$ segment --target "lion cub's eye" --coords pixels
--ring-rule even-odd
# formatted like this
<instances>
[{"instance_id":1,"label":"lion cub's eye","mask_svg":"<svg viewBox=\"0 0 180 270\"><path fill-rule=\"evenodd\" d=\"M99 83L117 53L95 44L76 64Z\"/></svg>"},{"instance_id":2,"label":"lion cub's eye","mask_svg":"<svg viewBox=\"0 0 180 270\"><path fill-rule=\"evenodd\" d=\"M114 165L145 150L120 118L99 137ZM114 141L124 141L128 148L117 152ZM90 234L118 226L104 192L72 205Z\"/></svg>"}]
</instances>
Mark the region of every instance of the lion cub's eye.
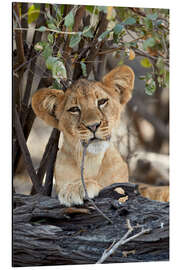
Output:
<instances>
[{"instance_id":1,"label":"lion cub's eye","mask_svg":"<svg viewBox=\"0 0 180 270\"><path fill-rule=\"evenodd\" d=\"M98 106L101 106L106 104L108 100L108 98L106 98L98 100Z\"/></svg>"},{"instance_id":2,"label":"lion cub's eye","mask_svg":"<svg viewBox=\"0 0 180 270\"><path fill-rule=\"evenodd\" d=\"M70 107L72 108L68 109L69 112L74 113L79 113L80 111L79 107Z\"/></svg>"}]
</instances>

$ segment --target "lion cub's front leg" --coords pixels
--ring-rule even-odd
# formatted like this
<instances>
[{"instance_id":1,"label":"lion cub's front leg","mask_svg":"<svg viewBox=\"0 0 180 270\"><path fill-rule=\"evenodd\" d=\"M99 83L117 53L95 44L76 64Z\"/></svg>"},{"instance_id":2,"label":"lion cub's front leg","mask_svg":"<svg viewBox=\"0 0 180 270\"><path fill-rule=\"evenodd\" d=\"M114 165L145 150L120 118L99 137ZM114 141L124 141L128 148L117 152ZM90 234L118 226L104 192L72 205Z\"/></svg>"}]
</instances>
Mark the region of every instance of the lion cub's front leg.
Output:
<instances>
[{"instance_id":1,"label":"lion cub's front leg","mask_svg":"<svg viewBox=\"0 0 180 270\"><path fill-rule=\"evenodd\" d=\"M85 198L85 193L84 188L80 179L75 181L70 182L72 183L68 183L56 187L59 201L60 201L60 203L66 206L78 205L82 205ZM93 198L98 195L99 192L102 188L96 181L89 179L84 181L86 182L85 183L87 191L89 198Z\"/></svg>"},{"instance_id":2,"label":"lion cub's front leg","mask_svg":"<svg viewBox=\"0 0 180 270\"><path fill-rule=\"evenodd\" d=\"M70 154L66 154L66 153L62 147L61 153L60 151L58 152L55 167L55 177L56 193L61 204L62 204L69 207L69 206L76 205L82 205L85 198L85 193L83 185L81 179L81 170L74 159L70 158ZM100 184L94 179L90 177L85 176L85 183L87 191L89 198L93 198L98 195L99 192L102 188L101 184Z\"/></svg>"}]
</instances>

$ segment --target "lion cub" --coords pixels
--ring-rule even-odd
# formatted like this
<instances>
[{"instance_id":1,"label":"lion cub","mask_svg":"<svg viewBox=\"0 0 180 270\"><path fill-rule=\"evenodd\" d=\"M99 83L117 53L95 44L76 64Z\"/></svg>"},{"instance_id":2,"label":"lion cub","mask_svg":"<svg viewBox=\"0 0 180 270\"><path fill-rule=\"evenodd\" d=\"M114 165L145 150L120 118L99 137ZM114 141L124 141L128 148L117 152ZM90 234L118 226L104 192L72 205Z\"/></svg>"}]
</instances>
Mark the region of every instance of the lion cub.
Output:
<instances>
[{"instance_id":1,"label":"lion cub","mask_svg":"<svg viewBox=\"0 0 180 270\"><path fill-rule=\"evenodd\" d=\"M65 91L52 89L41 89L35 93L32 99L32 107L37 116L44 120L48 124L62 131L64 137L64 141L61 149L58 153L56 161L55 169L56 191L61 204L68 206L83 204L83 199L85 195L81 180L81 172L80 168L81 164L83 149L83 144L89 142L85 159L85 165L84 176L88 194L90 198L97 196L100 190L104 187L116 182L128 182L128 169L126 164L123 160L119 153L113 146L111 139L114 132L119 122L122 109L131 97L134 84L134 71L126 65L117 67L103 77L102 82L91 81L84 79L79 79Z\"/></svg>"}]
</instances>

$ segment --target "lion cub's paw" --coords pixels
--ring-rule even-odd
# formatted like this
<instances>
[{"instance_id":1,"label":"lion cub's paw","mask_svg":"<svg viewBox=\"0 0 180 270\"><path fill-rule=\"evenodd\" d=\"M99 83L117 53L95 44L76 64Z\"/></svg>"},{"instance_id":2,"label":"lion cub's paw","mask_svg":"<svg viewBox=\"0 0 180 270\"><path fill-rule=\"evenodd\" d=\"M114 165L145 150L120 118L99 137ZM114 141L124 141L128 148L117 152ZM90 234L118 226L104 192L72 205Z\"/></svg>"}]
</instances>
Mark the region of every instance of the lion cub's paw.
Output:
<instances>
[{"instance_id":1,"label":"lion cub's paw","mask_svg":"<svg viewBox=\"0 0 180 270\"><path fill-rule=\"evenodd\" d=\"M69 207L73 205L81 205L83 204L83 200L85 197L85 192L83 186L81 182L76 183L70 184L69 184L62 188L58 194L58 196L60 203L64 205ZM103 188L102 187L92 180L89 180L85 182L86 187L89 198L93 198L98 195L99 191Z\"/></svg>"}]
</instances>

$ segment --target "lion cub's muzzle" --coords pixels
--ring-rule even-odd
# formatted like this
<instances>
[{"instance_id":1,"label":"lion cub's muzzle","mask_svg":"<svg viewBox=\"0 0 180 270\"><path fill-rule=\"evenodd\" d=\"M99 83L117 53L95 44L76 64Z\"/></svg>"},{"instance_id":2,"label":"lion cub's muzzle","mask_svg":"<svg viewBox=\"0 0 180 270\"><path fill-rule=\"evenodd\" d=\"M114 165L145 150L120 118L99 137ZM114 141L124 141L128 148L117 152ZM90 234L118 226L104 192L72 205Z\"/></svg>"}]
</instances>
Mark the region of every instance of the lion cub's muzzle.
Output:
<instances>
[{"instance_id":1,"label":"lion cub's muzzle","mask_svg":"<svg viewBox=\"0 0 180 270\"><path fill-rule=\"evenodd\" d=\"M84 144L88 144L95 143L103 141L109 141L111 137L108 126L107 122L103 121L105 122L101 121L103 122L96 122L92 124L88 125L85 125L83 124L80 129L80 139L83 145Z\"/></svg>"},{"instance_id":2,"label":"lion cub's muzzle","mask_svg":"<svg viewBox=\"0 0 180 270\"><path fill-rule=\"evenodd\" d=\"M95 123L91 125L87 125L86 127L92 132L95 133L100 125L101 125L101 122L97 123Z\"/></svg>"}]
</instances>

